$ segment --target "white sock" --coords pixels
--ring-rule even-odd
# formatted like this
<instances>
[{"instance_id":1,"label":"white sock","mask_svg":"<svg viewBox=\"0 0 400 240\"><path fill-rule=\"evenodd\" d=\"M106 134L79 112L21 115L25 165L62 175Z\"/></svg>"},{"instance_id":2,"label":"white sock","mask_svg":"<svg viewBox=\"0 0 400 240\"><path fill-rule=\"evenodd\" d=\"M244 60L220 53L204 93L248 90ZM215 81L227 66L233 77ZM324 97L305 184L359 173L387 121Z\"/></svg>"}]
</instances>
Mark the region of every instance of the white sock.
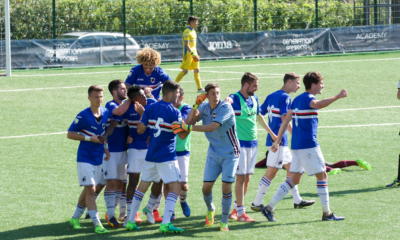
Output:
<instances>
[{"instance_id":1,"label":"white sock","mask_svg":"<svg viewBox=\"0 0 400 240\"><path fill-rule=\"evenodd\" d=\"M237 206L236 210L237 208L237 211L238 217L243 216L241 215L245 213L245 208L242 204L242 206Z\"/></svg>"},{"instance_id":2,"label":"white sock","mask_svg":"<svg viewBox=\"0 0 400 240\"><path fill-rule=\"evenodd\" d=\"M115 191L111 190L112 191L104 191L104 196L105 202L107 209L107 214L109 219L111 219L111 218L116 216L114 216L115 208L114 209L115 201Z\"/></svg>"},{"instance_id":3,"label":"white sock","mask_svg":"<svg viewBox=\"0 0 400 240\"><path fill-rule=\"evenodd\" d=\"M122 191L120 190L115 190L115 197L114 210L116 209L120 201L120 199Z\"/></svg>"},{"instance_id":4,"label":"white sock","mask_svg":"<svg viewBox=\"0 0 400 240\"><path fill-rule=\"evenodd\" d=\"M329 205L329 194L327 185L327 181L317 181L317 192L319 197L323 212L325 213L329 213L330 212Z\"/></svg>"},{"instance_id":5,"label":"white sock","mask_svg":"<svg viewBox=\"0 0 400 240\"><path fill-rule=\"evenodd\" d=\"M259 186L256 197L253 202L254 205L258 206L262 204L263 197L265 196L266 192L269 187L271 183L271 180L264 176L263 177L259 182Z\"/></svg>"},{"instance_id":6,"label":"white sock","mask_svg":"<svg viewBox=\"0 0 400 240\"><path fill-rule=\"evenodd\" d=\"M134 223L135 221L136 214L138 211L144 195L144 193L142 193L137 190L136 190L134 194L131 206L130 213L128 217L129 220Z\"/></svg>"},{"instance_id":7,"label":"white sock","mask_svg":"<svg viewBox=\"0 0 400 240\"><path fill-rule=\"evenodd\" d=\"M290 179L287 179L286 181L282 183L273 197L268 205L270 207L273 209L274 209L278 202L282 200L289 192L293 187L294 185Z\"/></svg>"},{"instance_id":8,"label":"white sock","mask_svg":"<svg viewBox=\"0 0 400 240\"><path fill-rule=\"evenodd\" d=\"M233 205L233 209L237 211L237 201L235 200Z\"/></svg>"},{"instance_id":9,"label":"white sock","mask_svg":"<svg viewBox=\"0 0 400 240\"><path fill-rule=\"evenodd\" d=\"M295 204L300 204L302 200L301 196L299 194L297 185L295 185L291 190L292 196Z\"/></svg>"},{"instance_id":10,"label":"white sock","mask_svg":"<svg viewBox=\"0 0 400 240\"><path fill-rule=\"evenodd\" d=\"M179 198L180 198L180 202L183 203L181 202L186 202L186 199L188 191L185 191L181 190Z\"/></svg>"},{"instance_id":11,"label":"white sock","mask_svg":"<svg viewBox=\"0 0 400 240\"><path fill-rule=\"evenodd\" d=\"M176 202L178 198L178 194L177 194L173 192L169 192L165 201L165 205L164 214L162 222L162 224L166 224L170 222L170 219L174 211Z\"/></svg>"},{"instance_id":12,"label":"white sock","mask_svg":"<svg viewBox=\"0 0 400 240\"><path fill-rule=\"evenodd\" d=\"M131 199L126 199L127 210L127 214L128 218L130 215L132 203L133 200Z\"/></svg>"},{"instance_id":13,"label":"white sock","mask_svg":"<svg viewBox=\"0 0 400 240\"><path fill-rule=\"evenodd\" d=\"M86 208L86 206L84 206L77 204L75 213L74 214L72 217L74 219L79 219L83 214Z\"/></svg>"},{"instance_id":14,"label":"white sock","mask_svg":"<svg viewBox=\"0 0 400 240\"><path fill-rule=\"evenodd\" d=\"M151 212L149 213L152 213L152 211L156 203L158 198L152 194L151 194L147 205L146 208L147 209Z\"/></svg>"},{"instance_id":15,"label":"white sock","mask_svg":"<svg viewBox=\"0 0 400 240\"><path fill-rule=\"evenodd\" d=\"M89 210L86 212L88 212L90 216L95 227L96 227L100 224L101 226L101 223L99 219L99 215L97 210Z\"/></svg>"},{"instance_id":16,"label":"white sock","mask_svg":"<svg viewBox=\"0 0 400 240\"><path fill-rule=\"evenodd\" d=\"M126 198L126 193L121 193L120 202L120 215L122 216L126 214L126 205L127 207Z\"/></svg>"},{"instance_id":17,"label":"white sock","mask_svg":"<svg viewBox=\"0 0 400 240\"><path fill-rule=\"evenodd\" d=\"M163 192L161 192L157 199L157 201L153 209L155 210L159 210L158 209L160 205L162 200Z\"/></svg>"}]
</instances>

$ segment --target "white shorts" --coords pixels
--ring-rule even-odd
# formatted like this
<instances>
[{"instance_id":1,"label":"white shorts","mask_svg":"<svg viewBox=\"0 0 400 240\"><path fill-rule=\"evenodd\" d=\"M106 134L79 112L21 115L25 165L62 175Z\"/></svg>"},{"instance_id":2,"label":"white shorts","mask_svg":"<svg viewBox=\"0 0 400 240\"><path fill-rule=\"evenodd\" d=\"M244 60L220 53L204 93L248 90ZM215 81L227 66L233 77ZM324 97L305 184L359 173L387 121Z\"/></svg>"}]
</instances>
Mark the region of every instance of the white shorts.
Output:
<instances>
[{"instance_id":1,"label":"white shorts","mask_svg":"<svg viewBox=\"0 0 400 240\"><path fill-rule=\"evenodd\" d=\"M180 177L181 175L180 182L187 183L188 181L188 173L189 165L190 155L185 155L183 156L177 156L177 160L180 172Z\"/></svg>"},{"instance_id":2,"label":"white shorts","mask_svg":"<svg viewBox=\"0 0 400 240\"><path fill-rule=\"evenodd\" d=\"M240 152L238 164L236 171L236 175L252 175L254 172L255 166L257 159L257 155L258 147L249 148L241 147L240 148Z\"/></svg>"},{"instance_id":3,"label":"white shorts","mask_svg":"<svg viewBox=\"0 0 400 240\"><path fill-rule=\"evenodd\" d=\"M292 155L290 151L288 146L280 146L277 152L273 153L275 152L270 151L270 148L272 147L268 147L268 154L266 167L272 167L278 169L282 169L282 166L287 164L291 164L292 160Z\"/></svg>"},{"instance_id":4,"label":"white shorts","mask_svg":"<svg viewBox=\"0 0 400 240\"><path fill-rule=\"evenodd\" d=\"M105 186L106 184L106 180L104 178L103 170L102 165L98 165L100 166L96 166L97 168L95 172L95 176L96 186L99 184Z\"/></svg>"},{"instance_id":5,"label":"white shorts","mask_svg":"<svg viewBox=\"0 0 400 240\"><path fill-rule=\"evenodd\" d=\"M317 146L317 147L305 149L296 150L292 150L292 153L293 157L290 169L290 172L295 173L301 173L305 171L309 176L310 176L321 173L326 171L325 163L324 158L321 151L319 146Z\"/></svg>"},{"instance_id":6,"label":"white shorts","mask_svg":"<svg viewBox=\"0 0 400 240\"><path fill-rule=\"evenodd\" d=\"M161 178L165 184L168 184L173 182L180 181L180 172L178 164L179 163L175 160L176 161L170 161L158 163L145 161L143 167L141 181L148 182L159 182Z\"/></svg>"},{"instance_id":7,"label":"white shorts","mask_svg":"<svg viewBox=\"0 0 400 240\"><path fill-rule=\"evenodd\" d=\"M141 150L137 149L129 148L128 158L127 173L130 174L140 174L142 171L145 160L146 155L148 150L146 149Z\"/></svg>"},{"instance_id":8,"label":"white shorts","mask_svg":"<svg viewBox=\"0 0 400 240\"><path fill-rule=\"evenodd\" d=\"M103 169L104 179L107 180L119 180L123 181L127 179L126 171L127 157L127 153L128 152L125 151L121 152L110 152L111 158L107 161L103 160ZM106 156L104 153L104 157Z\"/></svg>"},{"instance_id":9,"label":"white shorts","mask_svg":"<svg viewBox=\"0 0 400 240\"><path fill-rule=\"evenodd\" d=\"M80 186L95 186L96 184L95 178L96 170L100 169L101 167L101 165L95 166L91 164L82 162L77 162L77 173Z\"/></svg>"}]
</instances>

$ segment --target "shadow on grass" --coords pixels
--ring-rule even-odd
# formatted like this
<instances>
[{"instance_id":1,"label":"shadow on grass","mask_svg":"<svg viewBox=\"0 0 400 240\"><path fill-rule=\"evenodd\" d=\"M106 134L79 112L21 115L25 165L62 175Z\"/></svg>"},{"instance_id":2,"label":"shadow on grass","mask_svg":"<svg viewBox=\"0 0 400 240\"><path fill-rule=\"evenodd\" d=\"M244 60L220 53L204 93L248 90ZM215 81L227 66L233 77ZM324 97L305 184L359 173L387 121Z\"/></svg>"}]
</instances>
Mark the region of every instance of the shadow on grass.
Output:
<instances>
[{"instance_id":1,"label":"shadow on grass","mask_svg":"<svg viewBox=\"0 0 400 240\"><path fill-rule=\"evenodd\" d=\"M358 189L345 190L335 191L329 191L329 195L332 196L342 196L348 194L356 194L360 193L373 192L386 190L388 191L396 188L388 188L384 186L379 186L381 187L377 187ZM318 197L318 196L315 189L315 193L301 193L301 196L304 197Z\"/></svg>"},{"instance_id":2,"label":"shadow on grass","mask_svg":"<svg viewBox=\"0 0 400 240\"><path fill-rule=\"evenodd\" d=\"M115 229L108 227L106 222L102 220L102 224L109 230L109 234L98 234L94 233L94 228L92 222L89 220L81 220L82 229L78 230L72 229L68 222L53 223L26 227L3 232L1 234L1 239L24 239L41 238L58 239L62 238L69 239L100 239L113 237L117 237L120 239L128 239L136 238L145 239L169 237L173 236L187 238L210 238L211 233L215 233L219 232L219 220L221 219L221 215L216 215L216 221L213 227L205 227L204 216L198 216L186 218L180 218L173 221L173 224L178 227L184 228L185 232L179 235L169 234L162 234L158 232L159 224L152 225L145 223L139 223L140 230L129 232L123 228ZM283 224L277 223L269 223L265 221L251 223L235 224L229 225L230 231L239 231L244 229L259 228L266 228L284 225L290 225L307 224L320 221L313 221L290 223ZM203 234L209 232L210 234Z\"/></svg>"}]
</instances>

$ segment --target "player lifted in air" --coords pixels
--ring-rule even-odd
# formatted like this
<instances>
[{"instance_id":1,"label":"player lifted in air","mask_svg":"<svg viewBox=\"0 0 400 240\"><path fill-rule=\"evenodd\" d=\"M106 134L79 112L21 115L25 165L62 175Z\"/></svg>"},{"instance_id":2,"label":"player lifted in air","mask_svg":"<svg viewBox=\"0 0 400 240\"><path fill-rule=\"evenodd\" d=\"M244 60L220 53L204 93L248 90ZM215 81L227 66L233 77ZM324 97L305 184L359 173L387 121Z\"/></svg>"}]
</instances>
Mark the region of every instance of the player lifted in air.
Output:
<instances>
[{"instance_id":1,"label":"player lifted in air","mask_svg":"<svg viewBox=\"0 0 400 240\"><path fill-rule=\"evenodd\" d=\"M237 136L234 112L230 104L220 100L220 87L215 83L210 83L205 88L206 94L198 95L196 102L187 119L187 123L193 123L200 120L203 120L203 125L195 126L189 124L173 124L173 128L175 133L182 131L188 132L193 131L204 132L210 144L208 150L203 180L203 197L207 206L206 225L210 227L214 224L215 207L213 203L212 190L214 184L219 175L222 173L222 190L223 194L222 203L222 217L220 227L220 231L228 231L228 221L229 213L232 201L232 184L235 180L235 174L240 151L240 146ZM209 101L202 104L206 97Z\"/></svg>"},{"instance_id":2,"label":"player lifted in air","mask_svg":"<svg viewBox=\"0 0 400 240\"><path fill-rule=\"evenodd\" d=\"M267 206L261 210L265 217L270 221L276 221L274 217L274 209L278 202L282 200L295 185L299 184L302 174L304 171L310 176L316 175L317 180L317 191L323 211L322 221L339 220L344 220L344 217L338 217L330 211L329 204L329 196L325 163L320 147L317 141L318 115L318 109L326 107L335 101L348 95L347 91L343 89L339 94L333 97L320 100L315 99L315 94L321 94L323 87L323 76L317 72L309 72L303 77L303 81L306 91L295 98L282 123L276 140L271 147L271 152L278 152L280 147L279 144L288 126L289 122L293 119L292 140L291 145L293 158L291 163L290 170L291 175L281 185Z\"/></svg>"},{"instance_id":3,"label":"player lifted in air","mask_svg":"<svg viewBox=\"0 0 400 240\"><path fill-rule=\"evenodd\" d=\"M230 219L236 219L240 222L254 222L254 220L245 213L244 201L244 197L247 191L250 177L254 173L254 169L257 158L258 145L257 136L257 120L262 127L276 138L275 134L271 130L260 113L260 109L257 96L254 92L258 90L258 77L252 73L246 72L241 79L241 90L236 93L231 95L224 100L230 102L235 113L237 133L240 145L240 154L238 166L236 170L236 179L235 188L236 200L234 204L234 208L231 214Z\"/></svg>"},{"instance_id":4,"label":"player lifted in air","mask_svg":"<svg viewBox=\"0 0 400 240\"><path fill-rule=\"evenodd\" d=\"M67 139L80 141L80 142L77 154L77 168L79 184L84 187L84 188L79 198L75 213L70 220L70 224L76 229L81 229L79 219L87 208L90 216L94 224L96 233L109 233L102 225L100 221L95 200L95 176L96 172L101 171L101 165L103 160L104 146L98 137L104 134L106 127L109 113L107 109L101 106L103 99L103 88L93 84L88 90L88 98L90 102L90 106L78 114L68 130Z\"/></svg>"},{"instance_id":5,"label":"player lifted in air","mask_svg":"<svg viewBox=\"0 0 400 240\"><path fill-rule=\"evenodd\" d=\"M150 93L158 100L160 99L160 93L162 86L164 82L171 79L167 73L162 69L158 66L161 62L161 56L159 52L150 48L142 48L136 56L137 61L139 65L134 66L131 70L125 82L127 88L135 84L141 87L145 92L145 94Z\"/></svg>"},{"instance_id":6,"label":"player lifted in air","mask_svg":"<svg viewBox=\"0 0 400 240\"><path fill-rule=\"evenodd\" d=\"M150 135L149 146L143 167L141 181L137 189L134 194L130 216L126 228L130 230L138 229L135 223L135 216L139 208L144 195L151 183L152 182L158 182L162 179L165 184L169 184L170 191L166 199L163 220L161 225L159 231L165 233L181 233L184 229L176 228L170 223L170 219L175 207L176 202L181 189L180 182L180 176L176 153L176 136L173 132L171 126L173 122L182 122L180 111L173 106L179 97L179 84L172 81L166 81L162 88L163 97L162 100L147 107L144 112L137 126L137 132L142 135L148 126L150 129ZM183 139L189 134L182 132L178 136Z\"/></svg>"},{"instance_id":7,"label":"player lifted in air","mask_svg":"<svg viewBox=\"0 0 400 240\"><path fill-rule=\"evenodd\" d=\"M386 185L386 187L396 187L400 186L400 153L399 155L398 172L398 177L390 184ZM400 80L398 84L398 89L397 98L400 99Z\"/></svg>"},{"instance_id":8,"label":"player lifted in air","mask_svg":"<svg viewBox=\"0 0 400 240\"><path fill-rule=\"evenodd\" d=\"M300 76L294 73L286 73L283 79L284 86L280 90L276 91L269 95L267 97L261 107L261 115L267 115L268 119L268 123L275 135L278 134L280 126L286 117L291 105L291 98L288 93L296 92L300 87ZM268 167L264 175L260 181L256 197L253 202L251 208L255 211L259 211L263 208L262 201L264 196L272 181L280 168L281 170L283 166L287 171L287 178L291 175L289 171L292 160L292 155L288 146L288 142L287 131L292 134L292 127L289 122L287 129L284 133L281 140L282 144L277 152L269 151L268 158L268 162L266 164ZM302 199L299 194L297 186L295 184L291 190L294 202L294 208L302 208L314 204L315 200L307 201ZM266 145L270 151L272 144L272 140L274 139L269 133L266 140Z\"/></svg>"},{"instance_id":9,"label":"player lifted in air","mask_svg":"<svg viewBox=\"0 0 400 240\"><path fill-rule=\"evenodd\" d=\"M188 19L189 26L184 30L183 35L183 51L182 64L181 66L182 72L178 74L178 75L175 81L180 82L184 76L188 73L189 70L194 70L194 77L199 93L203 93L205 92L202 88L201 83L199 67L199 58L196 47L197 35L194 29L198 26L198 18L194 16L190 16Z\"/></svg>"}]
</instances>

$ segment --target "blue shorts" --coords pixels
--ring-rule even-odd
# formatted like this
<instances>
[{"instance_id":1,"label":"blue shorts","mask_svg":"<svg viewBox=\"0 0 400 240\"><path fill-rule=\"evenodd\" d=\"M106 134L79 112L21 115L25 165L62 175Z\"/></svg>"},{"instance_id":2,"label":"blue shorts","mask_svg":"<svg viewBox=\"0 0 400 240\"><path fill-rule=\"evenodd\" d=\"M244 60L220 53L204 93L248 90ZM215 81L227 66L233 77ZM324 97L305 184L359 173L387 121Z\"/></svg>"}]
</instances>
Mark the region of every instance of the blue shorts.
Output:
<instances>
[{"instance_id":1,"label":"blue shorts","mask_svg":"<svg viewBox=\"0 0 400 240\"><path fill-rule=\"evenodd\" d=\"M222 182L231 183L235 181L236 170L238 163L238 158L221 158L207 157L206 163L205 165L203 181L206 182L215 182L218 177L222 172Z\"/></svg>"}]
</instances>

